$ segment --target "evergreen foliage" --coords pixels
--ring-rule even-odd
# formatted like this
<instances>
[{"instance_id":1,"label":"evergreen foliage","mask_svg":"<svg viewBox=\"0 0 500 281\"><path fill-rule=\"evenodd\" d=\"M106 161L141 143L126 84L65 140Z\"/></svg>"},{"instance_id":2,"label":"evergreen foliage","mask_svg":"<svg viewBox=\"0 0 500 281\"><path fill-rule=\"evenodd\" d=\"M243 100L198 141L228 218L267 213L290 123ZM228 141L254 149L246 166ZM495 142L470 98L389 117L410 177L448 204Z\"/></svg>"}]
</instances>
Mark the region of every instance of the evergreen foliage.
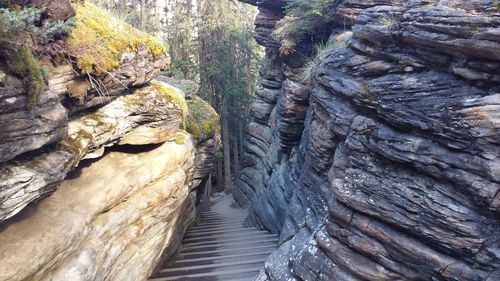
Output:
<instances>
[{"instance_id":1,"label":"evergreen foliage","mask_svg":"<svg viewBox=\"0 0 500 281\"><path fill-rule=\"evenodd\" d=\"M279 22L275 31L273 34L275 38L281 45L280 51L282 55L287 55L295 51L298 43L302 41L315 41L309 38L320 30L323 30L325 26L331 25L333 21L335 10L334 8L338 1L336 0L294 0L289 2L285 8L286 17Z\"/></svg>"},{"instance_id":2,"label":"evergreen foliage","mask_svg":"<svg viewBox=\"0 0 500 281\"><path fill-rule=\"evenodd\" d=\"M261 57L261 50L253 39L254 35L253 26L253 17L249 16L248 7L225 0L218 0L214 1L202 1L204 13L201 17L201 22L199 28L200 83L200 94L214 105L220 113L241 116L242 110L248 105L249 94L256 80Z\"/></svg>"},{"instance_id":3,"label":"evergreen foliage","mask_svg":"<svg viewBox=\"0 0 500 281\"><path fill-rule=\"evenodd\" d=\"M171 16L167 18L167 22L166 27L165 34L171 60L171 67L167 70L166 75L178 78L197 80L199 79L198 66L197 46L196 41L196 13L194 4L194 0L172 0L170 12Z\"/></svg>"},{"instance_id":4,"label":"evergreen foliage","mask_svg":"<svg viewBox=\"0 0 500 281\"><path fill-rule=\"evenodd\" d=\"M223 159L224 167L224 189L227 193L232 189L231 178L231 166L236 175L239 170L239 147L241 147L243 131L249 115L249 101L256 78L258 67L260 63L261 53L260 49L253 38L253 21L255 10L240 3L227 0L199 0L200 22L198 33L200 72L200 95L212 104L221 115L223 145L224 145ZM218 167L219 171L222 166L222 159L219 159ZM220 171L218 179L222 178Z\"/></svg>"},{"instance_id":5,"label":"evergreen foliage","mask_svg":"<svg viewBox=\"0 0 500 281\"><path fill-rule=\"evenodd\" d=\"M128 23L135 28L156 35L162 33L162 21L165 20L161 18L162 11L158 10L159 2L165 2L176 1L174 0L86 0L86 2L90 2L95 4L113 14L114 17L120 20Z\"/></svg>"},{"instance_id":6,"label":"evergreen foliage","mask_svg":"<svg viewBox=\"0 0 500 281\"><path fill-rule=\"evenodd\" d=\"M0 8L0 32L2 40L7 40L16 37L15 43L19 45L28 43L33 44L46 44L52 41L60 39L68 35L75 26L74 18L66 21L44 21L43 19L44 9L30 8L27 7L21 10L12 10L8 8ZM27 40L34 40L34 42L30 42Z\"/></svg>"},{"instance_id":7,"label":"evergreen foliage","mask_svg":"<svg viewBox=\"0 0 500 281\"><path fill-rule=\"evenodd\" d=\"M35 8L14 9L10 9L8 1L2 1L0 11L0 60L4 62L11 73L18 76L23 79L24 85L29 97L29 107L34 109L38 95L45 89L45 81L47 77L47 72L38 61L35 55L37 53L42 53L47 49L47 45L66 36L75 26L74 21L70 20L64 22L60 21L48 21L44 20L44 10Z\"/></svg>"}]
</instances>

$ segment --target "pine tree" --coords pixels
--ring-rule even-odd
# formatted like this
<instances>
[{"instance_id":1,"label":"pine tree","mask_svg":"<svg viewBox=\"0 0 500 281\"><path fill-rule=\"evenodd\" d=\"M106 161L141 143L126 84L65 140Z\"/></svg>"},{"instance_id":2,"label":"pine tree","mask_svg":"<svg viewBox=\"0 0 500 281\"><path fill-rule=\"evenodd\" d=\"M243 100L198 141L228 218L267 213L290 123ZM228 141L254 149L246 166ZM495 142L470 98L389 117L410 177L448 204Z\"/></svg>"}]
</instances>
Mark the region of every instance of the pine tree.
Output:
<instances>
[{"instance_id":1,"label":"pine tree","mask_svg":"<svg viewBox=\"0 0 500 281\"><path fill-rule=\"evenodd\" d=\"M239 169L239 142L243 141L239 136L243 127L241 123L247 122L245 116L248 116L248 109L249 95L256 78L258 61L257 61L259 50L253 39L253 16L255 12L242 4L226 0L199 0L198 4L200 19L199 34L198 38L199 44L200 78L200 94L213 105L221 115L222 123L222 128L224 163L224 190L229 193L232 189L231 174L231 167L236 174Z\"/></svg>"}]
</instances>

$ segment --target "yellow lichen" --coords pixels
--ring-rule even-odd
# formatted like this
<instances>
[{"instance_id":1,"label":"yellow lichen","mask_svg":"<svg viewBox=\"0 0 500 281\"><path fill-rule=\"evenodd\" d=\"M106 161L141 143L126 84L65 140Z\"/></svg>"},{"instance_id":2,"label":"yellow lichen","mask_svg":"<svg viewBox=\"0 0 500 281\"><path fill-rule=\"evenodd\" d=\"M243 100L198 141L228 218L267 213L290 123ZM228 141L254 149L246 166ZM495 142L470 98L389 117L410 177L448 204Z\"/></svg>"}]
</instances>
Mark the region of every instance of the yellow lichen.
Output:
<instances>
[{"instance_id":1,"label":"yellow lichen","mask_svg":"<svg viewBox=\"0 0 500 281\"><path fill-rule=\"evenodd\" d=\"M219 116L213 108L205 101L197 97L195 97L188 102L189 114L186 121L186 131L188 132L196 138L201 139L202 137L212 135L217 130L219 122Z\"/></svg>"},{"instance_id":2,"label":"yellow lichen","mask_svg":"<svg viewBox=\"0 0 500 281\"><path fill-rule=\"evenodd\" d=\"M75 20L77 26L72 30L66 43L71 55L76 59L76 64L82 72L101 74L115 69L119 67L121 58L124 53L136 52L143 49L149 49L154 56L158 56L166 53L166 48L158 39L146 33L142 32L123 22L115 18L95 5L89 3L75 4L76 14Z\"/></svg>"},{"instance_id":3,"label":"yellow lichen","mask_svg":"<svg viewBox=\"0 0 500 281\"><path fill-rule=\"evenodd\" d=\"M171 101L175 104L179 106L182 111L183 116L184 120L187 115L188 111L188 106L183 94L181 90L170 85L159 81L153 80L151 84L159 93L167 97Z\"/></svg>"},{"instance_id":4,"label":"yellow lichen","mask_svg":"<svg viewBox=\"0 0 500 281\"><path fill-rule=\"evenodd\" d=\"M188 118L186 121L186 123L185 130L196 138L198 139L201 138L201 131L200 127L196 123L193 118Z\"/></svg>"},{"instance_id":5,"label":"yellow lichen","mask_svg":"<svg viewBox=\"0 0 500 281\"><path fill-rule=\"evenodd\" d=\"M188 139L185 133L177 133L175 134L174 134L170 140L170 141L174 141L175 143L179 145L183 145L187 143Z\"/></svg>"}]
</instances>

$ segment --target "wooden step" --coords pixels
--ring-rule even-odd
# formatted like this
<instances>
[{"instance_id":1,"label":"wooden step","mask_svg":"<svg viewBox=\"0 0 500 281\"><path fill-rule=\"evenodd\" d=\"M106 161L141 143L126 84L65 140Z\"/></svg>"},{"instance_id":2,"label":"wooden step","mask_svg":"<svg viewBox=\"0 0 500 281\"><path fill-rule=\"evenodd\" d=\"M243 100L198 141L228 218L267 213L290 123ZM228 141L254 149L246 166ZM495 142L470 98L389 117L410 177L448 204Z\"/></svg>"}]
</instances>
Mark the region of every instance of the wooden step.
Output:
<instances>
[{"instance_id":1,"label":"wooden step","mask_svg":"<svg viewBox=\"0 0 500 281\"><path fill-rule=\"evenodd\" d=\"M244 222L248 213L244 210L236 209L231 207L232 198L227 197L217 201L208 210L201 213L199 224L188 228L175 262L165 267L155 274L150 281L168 281L172 280L193 281L253 281L263 267L266 259L277 248L278 236L252 227L244 227Z\"/></svg>"},{"instance_id":2,"label":"wooden step","mask_svg":"<svg viewBox=\"0 0 500 281\"><path fill-rule=\"evenodd\" d=\"M177 260L174 264L169 267L170 268L182 266L185 266L189 264L194 265L199 265L215 263L220 263L230 261L236 261L247 260L251 259L260 258L263 260L273 251L271 249L266 251L259 251L247 253L240 254L212 256L200 258L182 259Z\"/></svg>"},{"instance_id":3,"label":"wooden step","mask_svg":"<svg viewBox=\"0 0 500 281\"><path fill-rule=\"evenodd\" d=\"M233 234L237 236L238 233L264 233L268 234L270 233L264 231L260 231L254 228L238 228L240 229L226 230L218 230L206 231L194 232L188 231L185 236L185 238L205 237L209 236L222 235L231 235Z\"/></svg>"},{"instance_id":4,"label":"wooden step","mask_svg":"<svg viewBox=\"0 0 500 281\"><path fill-rule=\"evenodd\" d=\"M249 243L275 242L276 243L278 242L278 238L275 236L271 236L263 238L261 237L250 238L252 239L246 238L238 238L230 239L222 241L206 241L193 243L185 244L182 245L182 249L190 249L194 247L199 247L217 245L235 245Z\"/></svg>"},{"instance_id":5,"label":"wooden step","mask_svg":"<svg viewBox=\"0 0 500 281\"><path fill-rule=\"evenodd\" d=\"M228 234L219 234L209 235L197 237L189 237L183 240L185 243L194 242L204 241L215 240L221 240L239 237L256 237L261 236L259 237L264 237L275 236L267 232L259 231L252 232L248 231L246 232L242 232L238 234L234 235Z\"/></svg>"},{"instance_id":6,"label":"wooden step","mask_svg":"<svg viewBox=\"0 0 500 281\"><path fill-rule=\"evenodd\" d=\"M252 277L250 276L256 277L260 271L261 267L256 267L252 268L248 268L236 270L225 270L215 271L207 273L195 274L190 274L175 276L164 277L160 277L148 280L152 281L171 281L176 280L181 281L203 281L226 280L234 280L232 279L247 277L245 276Z\"/></svg>"},{"instance_id":7,"label":"wooden step","mask_svg":"<svg viewBox=\"0 0 500 281\"><path fill-rule=\"evenodd\" d=\"M223 242L215 244L206 245L192 246L182 247L181 253L188 253L196 251L208 251L213 250L213 251L221 249L226 249L231 248L229 249L247 248L253 246L257 247L260 246L275 246L277 242L276 238L271 240L265 240L259 241L255 240L251 242L249 241L241 241L234 243L225 243Z\"/></svg>"}]
</instances>

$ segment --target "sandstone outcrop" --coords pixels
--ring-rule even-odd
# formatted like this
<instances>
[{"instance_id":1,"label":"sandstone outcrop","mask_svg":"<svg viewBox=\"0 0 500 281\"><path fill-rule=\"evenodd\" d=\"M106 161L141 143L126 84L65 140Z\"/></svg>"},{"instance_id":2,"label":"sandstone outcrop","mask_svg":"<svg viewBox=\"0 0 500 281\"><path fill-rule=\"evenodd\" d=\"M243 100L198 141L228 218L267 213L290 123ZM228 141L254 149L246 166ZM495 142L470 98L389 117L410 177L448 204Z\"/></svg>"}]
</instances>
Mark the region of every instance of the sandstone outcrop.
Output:
<instances>
[{"instance_id":1,"label":"sandstone outcrop","mask_svg":"<svg viewBox=\"0 0 500 281\"><path fill-rule=\"evenodd\" d=\"M5 164L0 167L0 208L2 212L0 218L4 220L14 215L31 202L52 192L57 184L66 177L67 173L76 167L81 160L100 157L104 153L104 149L116 143L141 145L162 143L172 137L178 129L183 119L183 113L181 108L170 95L180 95L180 90L173 88L168 89L173 92L167 94L153 86L148 86L139 89L131 94L120 97L96 111L73 120L68 123L67 137L60 141L56 147L34 156L21 158ZM165 83L163 87L169 87ZM182 95L176 98L182 99Z\"/></svg>"},{"instance_id":2,"label":"sandstone outcrop","mask_svg":"<svg viewBox=\"0 0 500 281\"><path fill-rule=\"evenodd\" d=\"M55 59L43 58L42 62L51 74L46 91L39 95L35 107L28 107L28 98L20 77L13 76L3 69L0 73L0 203L0 280L146 280L159 263L175 253L187 228L196 218L199 189L213 170L215 154L219 147L218 116L210 106L192 93L196 87L186 87L187 94L172 85L154 79L168 64L169 59L164 46L154 38L120 22L91 4L75 4L76 19L79 24L64 42L70 59L55 64ZM110 39L97 47L93 44L97 35ZM160 78L177 85L193 84ZM90 38L81 37L88 32Z\"/></svg>"},{"instance_id":3,"label":"sandstone outcrop","mask_svg":"<svg viewBox=\"0 0 500 281\"><path fill-rule=\"evenodd\" d=\"M499 49L499 11L490 1L336 1L334 23L330 26L332 46L322 54L313 70L311 83L306 83L297 76L302 68L294 56L281 56L269 29L260 28L274 26L267 15L283 13L281 1L255 1L261 13L256 22L257 40L266 47L266 56L253 108L254 122L249 125L244 166L233 195L238 204L252 208L247 222L280 234L281 246L268 260L259 280L495 280L499 270L500 223L498 219L500 182L499 83L497 75L500 61L496 53Z\"/></svg>"},{"instance_id":4,"label":"sandstone outcrop","mask_svg":"<svg viewBox=\"0 0 500 281\"><path fill-rule=\"evenodd\" d=\"M173 128L181 123L182 114L177 113L177 121L167 119L176 114L174 110L165 115L174 106L164 99L155 99L155 93L151 101L140 100L141 95L136 94L115 103L105 111L78 121L77 113L92 107L105 105L124 93L130 87L142 85L150 81L166 67L169 60L164 47L153 37L133 30L130 26L113 19L103 11L90 4L81 4L76 6L76 18L77 26L65 41L68 53L75 61L75 66L64 63L56 65L48 58L43 58L42 62L50 73L47 90L37 97L36 105L32 110L28 105L28 99L21 80L0 69L0 131L2 131L0 147L0 222L12 216L31 202L50 193L53 189L53 185L63 179L68 171L72 169L87 153L102 150L104 146L116 142L119 137L143 123L152 122L157 126L162 122ZM101 44L98 50L91 51L96 39L95 34L107 35L115 39L122 39L122 50L116 46L119 42ZM126 125L115 126L113 119L141 113L158 114L157 116L143 115L145 119L129 120ZM59 147L40 153L29 153L55 144ZM160 103L161 112L152 112L154 103ZM123 110L122 116L115 116L119 110ZM85 35L93 37L89 39L80 38ZM88 126L86 130L81 130L81 126ZM132 43L123 43L130 38ZM102 56L100 60L95 59L97 55ZM91 118L97 119L92 124Z\"/></svg>"},{"instance_id":5,"label":"sandstone outcrop","mask_svg":"<svg viewBox=\"0 0 500 281\"><path fill-rule=\"evenodd\" d=\"M79 169L78 174L62 182L57 191L48 198L28 209L25 213L6 224L0 235L1 246L0 263L3 269L0 274L0 280L144 280L149 276L164 249L172 238L173 232L181 222L177 221L185 206L189 204L189 182L193 172L194 148L189 136L184 133L179 133L185 143L170 141L148 151L135 154L117 151L111 152L98 161Z\"/></svg>"},{"instance_id":6,"label":"sandstone outcrop","mask_svg":"<svg viewBox=\"0 0 500 281\"><path fill-rule=\"evenodd\" d=\"M34 110L30 111L26 106L28 102L28 97L24 91L23 84L21 80L1 70L0 71L0 129L2 133L0 136L0 163L8 161L25 152L37 149L47 144L56 142L65 136L68 119L67 110L63 107L55 94L49 91L43 92L38 98L38 105Z\"/></svg>"}]
</instances>

